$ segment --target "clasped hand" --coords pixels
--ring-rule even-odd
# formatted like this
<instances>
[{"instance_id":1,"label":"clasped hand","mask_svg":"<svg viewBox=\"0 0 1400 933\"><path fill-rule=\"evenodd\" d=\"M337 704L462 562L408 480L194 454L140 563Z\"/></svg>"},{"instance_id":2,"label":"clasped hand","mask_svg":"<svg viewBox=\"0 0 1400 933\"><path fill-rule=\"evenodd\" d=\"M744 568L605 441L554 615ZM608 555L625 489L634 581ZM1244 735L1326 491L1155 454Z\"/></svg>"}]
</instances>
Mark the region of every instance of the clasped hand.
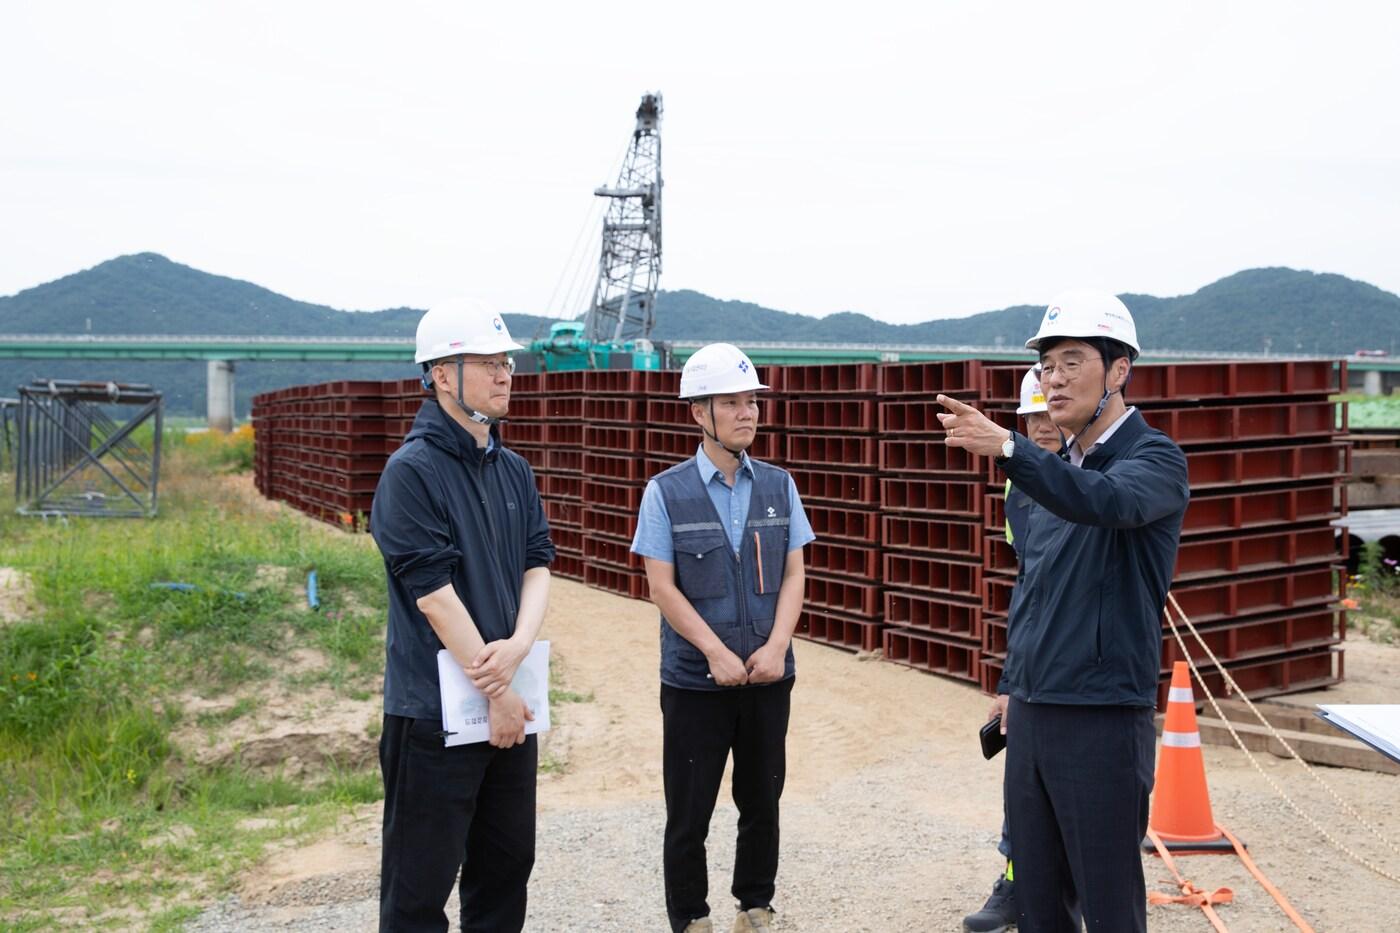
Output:
<instances>
[{"instance_id":1,"label":"clasped hand","mask_svg":"<svg viewBox=\"0 0 1400 933\"><path fill-rule=\"evenodd\" d=\"M781 679L785 670L785 652L765 643L745 661L724 645L708 657L711 676L717 685L726 687L770 683Z\"/></svg>"},{"instance_id":2,"label":"clasped hand","mask_svg":"<svg viewBox=\"0 0 1400 933\"><path fill-rule=\"evenodd\" d=\"M524 743L526 738L525 727L527 722L533 721L535 717L520 695L513 690L507 689L503 694L489 701L488 717L490 729L489 743L496 748L507 748Z\"/></svg>"},{"instance_id":3,"label":"clasped hand","mask_svg":"<svg viewBox=\"0 0 1400 933\"><path fill-rule=\"evenodd\" d=\"M520 642L513 638L491 641L480 651L471 665L465 671L477 689L490 700L500 697L508 690L521 663L528 654L531 646Z\"/></svg>"}]
</instances>

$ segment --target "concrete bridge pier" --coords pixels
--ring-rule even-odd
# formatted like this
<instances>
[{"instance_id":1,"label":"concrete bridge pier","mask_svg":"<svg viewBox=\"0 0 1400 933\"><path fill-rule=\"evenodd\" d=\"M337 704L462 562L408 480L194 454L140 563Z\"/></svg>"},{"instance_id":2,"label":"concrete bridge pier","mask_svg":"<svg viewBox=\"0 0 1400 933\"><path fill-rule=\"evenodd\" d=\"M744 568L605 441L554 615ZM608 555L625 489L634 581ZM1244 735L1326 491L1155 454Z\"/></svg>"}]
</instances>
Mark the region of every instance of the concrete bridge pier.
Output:
<instances>
[{"instance_id":1,"label":"concrete bridge pier","mask_svg":"<svg viewBox=\"0 0 1400 933\"><path fill-rule=\"evenodd\" d=\"M234 421L234 362L223 360L210 360L207 365L207 418L210 429L226 433L233 431Z\"/></svg>"},{"instance_id":2,"label":"concrete bridge pier","mask_svg":"<svg viewBox=\"0 0 1400 933\"><path fill-rule=\"evenodd\" d=\"M1363 381L1363 391L1368 396L1379 396L1383 394L1383 373L1379 370L1368 370L1364 372Z\"/></svg>"}]
</instances>

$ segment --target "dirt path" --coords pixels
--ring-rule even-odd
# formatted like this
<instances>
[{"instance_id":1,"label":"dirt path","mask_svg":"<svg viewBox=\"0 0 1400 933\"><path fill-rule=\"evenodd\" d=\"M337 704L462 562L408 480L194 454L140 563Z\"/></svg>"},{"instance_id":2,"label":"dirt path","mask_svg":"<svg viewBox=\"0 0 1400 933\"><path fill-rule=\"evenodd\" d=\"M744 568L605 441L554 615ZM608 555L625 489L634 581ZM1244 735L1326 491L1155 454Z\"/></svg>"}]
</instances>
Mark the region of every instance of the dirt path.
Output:
<instances>
[{"instance_id":1,"label":"dirt path","mask_svg":"<svg viewBox=\"0 0 1400 933\"><path fill-rule=\"evenodd\" d=\"M799 641L777 908L789 931L958 930L963 914L980 905L1001 865L994 848L1001 814L1001 760L982 761L974 738L988 702L972 687ZM531 887L530 930L664 930L659 861L662 822L656 616L650 606L557 580L546 628L567 688L595 699L559 707L545 752L566 766L540 778L539 858ZM1383 930L1400 926L1400 888L1343 859L1288 811L1238 751L1207 747L1205 754L1217 819L1245 839L1259 864L1318 930ZM330 839L276 854L242 882L239 897L204 914L190 929L375 929L379 809L369 806ZM1237 900L1220 911L1233 933L1290 928L1267 896L1232 857L1199 857L1182 860L1187 876L1204 888L1232 887ZM1346 821L1295 765L1265 756L1261 766L1348 845L1400 873L1400 856ZM1400 778L1345 770L1326 770L1326 779L1392 839L1400 839ZM711 899L716 918L727 923L735 812L724 791L710 839ZM1198 910L1175 906L1151 908L1150 927L1167 932L1209 929ZM1145 859L1149 886L1164 890L1167 874L1156 859Z\"/></svg>"}]
</instances>

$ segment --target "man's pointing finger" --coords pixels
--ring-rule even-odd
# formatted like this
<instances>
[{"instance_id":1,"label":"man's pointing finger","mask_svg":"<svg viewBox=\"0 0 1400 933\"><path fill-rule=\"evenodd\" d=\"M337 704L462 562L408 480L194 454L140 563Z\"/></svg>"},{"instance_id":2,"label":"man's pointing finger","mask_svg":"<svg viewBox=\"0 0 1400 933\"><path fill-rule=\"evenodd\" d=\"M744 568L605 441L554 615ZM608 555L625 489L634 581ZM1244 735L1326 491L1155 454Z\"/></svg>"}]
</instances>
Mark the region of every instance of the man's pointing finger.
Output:
<instances>
[{"instance_id":1,"label":"man's pointing finger","mask_svg":"<svg viewBox=\"0 0 1400 933\"><path fill-rule=\"evenodd\" d=\"M974 413L978 410L960 401L940 394L936 397L936 401L955 414L961 414Z\"/></svg>"}]
</instances>

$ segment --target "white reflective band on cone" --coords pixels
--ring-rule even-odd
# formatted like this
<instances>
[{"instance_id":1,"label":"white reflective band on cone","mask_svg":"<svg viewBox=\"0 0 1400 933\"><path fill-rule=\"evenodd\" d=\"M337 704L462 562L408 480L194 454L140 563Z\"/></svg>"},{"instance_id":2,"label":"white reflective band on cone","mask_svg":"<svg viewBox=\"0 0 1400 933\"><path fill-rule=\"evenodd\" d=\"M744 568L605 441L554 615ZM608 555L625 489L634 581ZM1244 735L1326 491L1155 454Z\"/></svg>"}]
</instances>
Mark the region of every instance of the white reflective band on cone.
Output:
<instances>
[{"instance_id":1,"label":"white reflective band on cone","mask_svg":"<svg viewBox=\"0 0 1400 933\"><path fill-rule=\"evenodd\" d=\"M1163 747L1186 748L1198 748L1201 744L1199 732L1186 733L1163 731L1162 736Z\"/></svg>"},{"instance_id":2,"label":"white reflective band on cone","mask_svg":"<svg viewBox=\"0 0 1400 933\"><path fill-rule=\"evenodd\" d=\"M1177 702L1194 703L1193 691L1189 688L1169 688L1168 702Z\"/></svg>"}]
</instances>

